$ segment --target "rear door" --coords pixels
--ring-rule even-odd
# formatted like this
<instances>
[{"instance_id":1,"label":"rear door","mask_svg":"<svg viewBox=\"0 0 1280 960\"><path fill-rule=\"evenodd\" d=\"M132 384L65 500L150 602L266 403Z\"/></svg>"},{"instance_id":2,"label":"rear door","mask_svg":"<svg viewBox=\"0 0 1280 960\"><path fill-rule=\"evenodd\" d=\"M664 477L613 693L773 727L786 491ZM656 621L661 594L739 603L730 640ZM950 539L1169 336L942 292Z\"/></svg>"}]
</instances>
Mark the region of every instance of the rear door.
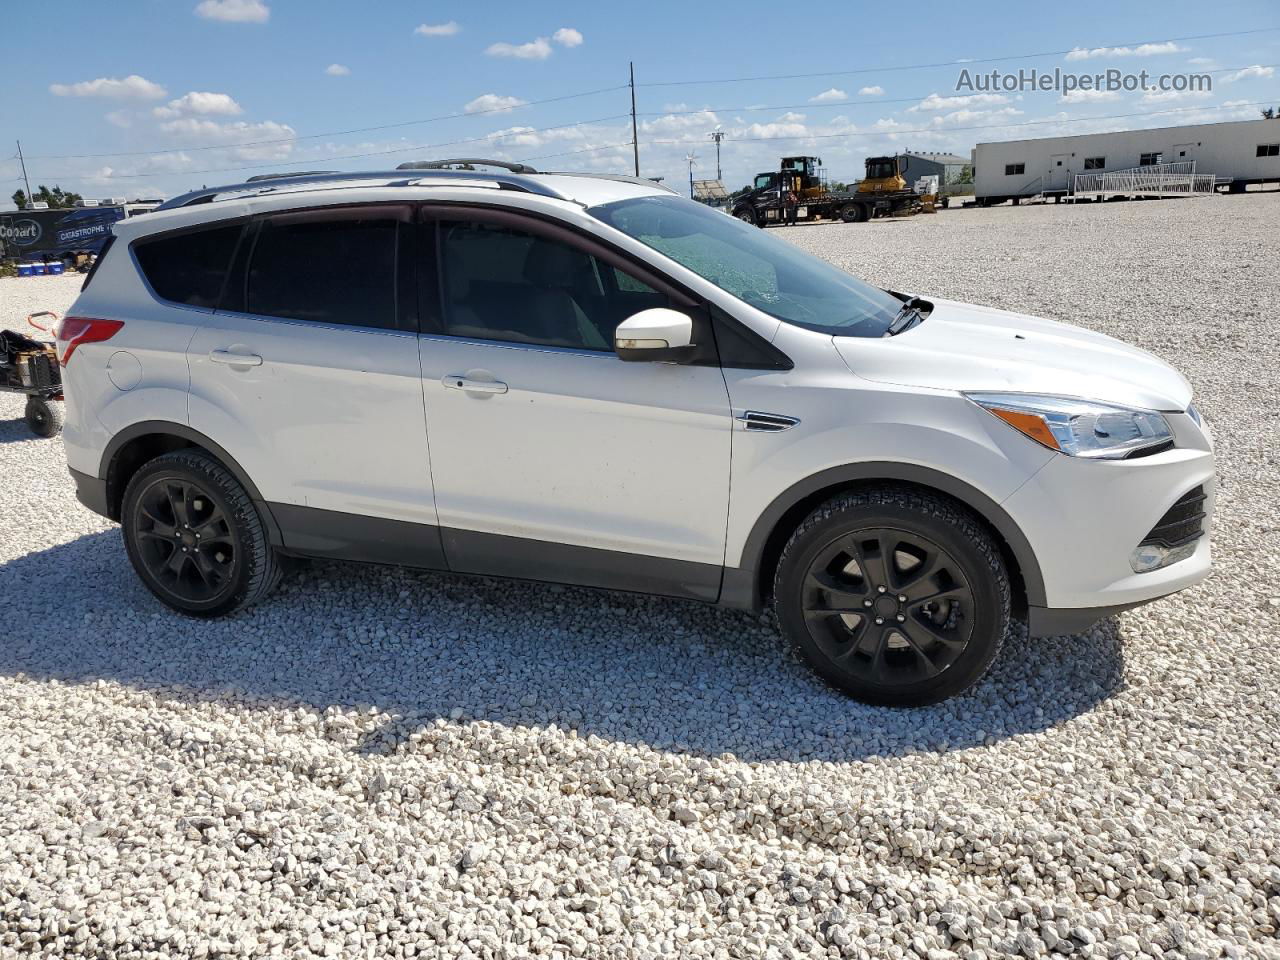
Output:
<instances>
[{"instance_id":1,"label":"rear door","mask_svg":"<svg viewBox=\"0 0 1280 960\"><path fill-rule=\"evenodd\" d=\"M412 269L413 211L408 205L374 205L274 214L251 221L240 243L219 306L189 345L191 426L224 447L254 481L281 527L285 546L311 553L439 565L440 552L428 457L416 335L416 299Z\"/></svg>"},{"instance_id":2,"label":"rear door","mask_svg":"<svg viewBox=\"0 0 1280 960\"><path fill-rule=\"evenodd\" d=\"M439 295L423 307L422 366L437 503L448 562L453 570L579 583L715 600L719 592L727 519L732 418L727 388L699 308L663 286L662 279L564 227L509 211L443 207L427 210L425 231L437 250L423 265ZM685 309L697 317L694 338L712 346L711 360L703 364L624 362L612 351L613 328L630 314L655 306Z\"/></svg>"}]
</instances>

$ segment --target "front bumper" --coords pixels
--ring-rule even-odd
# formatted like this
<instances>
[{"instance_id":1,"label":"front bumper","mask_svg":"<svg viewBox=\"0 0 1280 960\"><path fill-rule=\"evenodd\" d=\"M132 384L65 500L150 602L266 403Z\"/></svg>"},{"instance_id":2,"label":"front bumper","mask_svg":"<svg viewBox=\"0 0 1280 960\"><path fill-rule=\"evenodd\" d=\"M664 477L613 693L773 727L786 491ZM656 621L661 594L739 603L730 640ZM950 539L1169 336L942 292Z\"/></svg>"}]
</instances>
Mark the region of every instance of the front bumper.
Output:
<instances>
[{"instance_id":1,"label":"front bumper","mask_svg":"<svg viewBox=\"0 0 1280 960\"><path fill-rule=\"evenodd\" d=\"M1210 436L1184 414L1165 414L1175 432L1175 447L1155 456L1119 461L1092 461L1058 455L1002 504L1029 540L1039 564L1045 591L1043 609L1030 611L1033 634L1072 632L1061 626L1082 623L1086 626L1105 616L1176 592L1202 580L1209 572L1211 560L1209 530L1215 499L1215 474ZM1177 500L1197 486L1205 488L1203 531L1192 556L1151 572L1135 573L1129 562L1133 551Z\"/></svg>"}]
</instances>

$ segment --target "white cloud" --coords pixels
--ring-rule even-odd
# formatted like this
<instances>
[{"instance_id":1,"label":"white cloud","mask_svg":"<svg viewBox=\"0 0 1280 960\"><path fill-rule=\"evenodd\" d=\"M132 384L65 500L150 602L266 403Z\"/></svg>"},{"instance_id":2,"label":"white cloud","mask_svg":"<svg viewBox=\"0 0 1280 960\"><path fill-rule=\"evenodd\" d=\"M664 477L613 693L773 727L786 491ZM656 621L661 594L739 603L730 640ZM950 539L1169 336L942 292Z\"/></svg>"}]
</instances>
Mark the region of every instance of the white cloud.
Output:
<instances>
[{"instance_id":1,"label":"white cloud","mask_svg":"<svg viewBox=\"0 0 1280 960\"><path fill-rule=\"evenodd\" d=\"M439 36L453 36L460 32L461 28L457 22L452 20L441 24L433 25L425 23L420 24L413 32L417 35L432 37Z\"/></svg>"},{"instance_id":2,"label":"white cloud","mask_svg":"<svg viewBox=\"0 0 1280 960\"><path fill-rule=\"evenodd\" d=\"M202 18L227 22L264 23L268 21L270 14L269 7L261 0L202 0L195 8L195 14Z\"/></svg>"},{"instance_id":3,"label":"white cloud","mask_svg":"<svg viewBox=\"0 0 1280 960\"><path fill-rule=\"evenodd\" d=\"M1268 79L1274 76L1275 72L1274 68L1270 66L1253 65L1242 69L1228 76L1223 78L1223 82L1233 82L1250 78Z\"/></svg>"},{"instance_id":4,"label":"white cloud","mask_svg":"<svg viewBox=\"0 0 1280 960\"><path fill-rule=\"evenodd\" d=\"M884 90L880 85L864 86L858 91L859 95L866 96L878 96L884 94Z\"/></svg>"},{"instance_id":5,"label":"white cloud","mask_svg":"<svg viewBox=\"0 0 1280 960\"><path fill-rule=\"evenodd\" d=\"M1116 91L1089 89L1091 90L1073 90L1061 97L1059 102L1068 103L1093 103L1114 101L1120 99L1120 94Z\"/></svg>"},{"instance_id":6,"label":"white cloud","mask_svg":"<svg viewBox=\"0 0 1280 960\"><path fill-rule=\"evenodd\" d=\"M930 121L933 126L940 127L951 127L965 125L984 124L1004 118L1022 115L1023 111L1017 109L1013 107L1006 107L995 110L973 110L964 108L948 113L934 116Z\"/></svg>"},{"instance_id":7,"label":"white cloud","mask_svg":"<svg viewBox=\"0 0 1280 960\"><path fill-rule=\"evenodd\" d=\"M848 96L844 90L832 87L810 98L809 101L815 103L820 103L846 100Z\"/></svg>"},{"instance_id":8,"label":"white cloud","mask_svg":"<svg viewBox=\"0 0 1280 960\"><path fill-rule=\"evenodd\" d=\"M1145 43L1132 48L1123 46L1119 47L1074 48L1066 54L1065 59L1069 61L1075 61L1107 57L1116 58L1134 56L1141 57L1186 52L1187 48L1179 46L1176 42L1169 41L1161 43Z\"/></svg>"},{"instance_id":9,"label":"white cloud","mask_svg":"<svg viewBox=\"0 0 1280 960\"><path fill-rule=\"evenodd\" d=\"M1009 98L999 94L979 94L944 97L932 92L918 104L908 108L908 112L926 112L968 107L989 104L1001 104L1009 102Z\"/></svg>"},{"instance_id":10,"label":"white cloud","mask_svg":"<svg viewBox=\"0 0 1280 960\"><path fill-rule=\"evenodd\" d=\"M561 28L556 30L552 37L555 42L566 48L572 48L581 45L584 41L583 35L577 30L573 28Z\"/></svg>"},{"instance_id":11,"label":"white cloud","mask_svg":"<svg viewBox=\"0 0 1280 960\"><path fill-rule=\"evenodd\" d=\"M324 71L327 76L337 77L348 76L351 72L347 66L337 63L331 63Z\"/></svg>"},{"instance_id":12,"label":"white cloud","mask_svg":"<svg viewBox=\"0 0 1280 960\"><path fill-rule=\"evenodd\" d=\"M1145 92L1141 101L1148 103L1156 103L1173 102L1185 100L1198 100L1210 98L1212 94L1208 91L1198 90L1176 91L1153 91Z\"/></svg>"},{"instance_id":13,"label":"white cloud","mask_svg":"<svg viewBox=\"0 0 1280 960\"><path fill-rule=\"evenodd\" d=\"M1208 66L1212 65L1216 62L1213 58L1209 57L1198 56L1198 57L1189 58L1188 63L1192 65L1201 66Z\"/></svg>"},{"instance_id":14,"label":"white cloud","mask_svg":"<svg viewBox=\"0 0 1280 960\"><path fill-rule=\"evenodd\" d=\"M114 126L124 129L131 127L133 120L132 114L125 110L115 110L105 114L105 120Z\"/></svg>"},{"instance_id":15,"label":"white cloud","mask_svg":"<svg viewBox=\"0 0 1280 960\"><path fill-rule=\"evenodd\" d=\"M523 44L514 44L503 42L497 42L486 48L485 53L491 56L543 60L551 56L552 48L546 37L539 37L534 40Z\"/></svg>"},{"instance_id":16,"label":"white cloud","mask_svg":"<svg viewBox=\"0 0 1280 960\"><path fill-rule=\"evenodd\" d=\"M220 122L190 115L160 123L160 129L184 142L194 144L250 144L245 146L229 147L228 154L235 159L246 162L279 160L289 156L293 149L296 132L291 126L271 121L249 123L244 121ZM264 143L258 141L286 141Z\"/></svg>"},{"instance_id":17,"label":"white cloud","mask_svg":"<svg viewBox=\"0 0 1280 960\"><path fill-rule=\"evenodd\" d=\"M470 114L492 112L507 112L516 107L523 105L527 102L514 96L505 96L489 93L477 97L464 106L464 112Z\"/></svg>"},{"instance_id":18,"label":"white cloud","mask_svg":"<svg viewBox=\"0 0 1280 960\"><path fill-rule=\"evenodd\" d=\"M157 118L170 119L186 115L219 115L228 116L237 115L243 112L242 108L229 94L221 93L192 91L179 98L170 101L166 106L156 107L152 112Z\"/></svg>"},{"instance_id":19,"label":"white cloud","mask_svg":"<svg viewBox=\"0 0 1280 960\"><path fill-rule=\"evenodd\" d=\"M55 83L50 86L50 91L57 96L98 97L118 99L160 99L166 95L165 88L138 75L134 74L121 79L113 78L100 78L68 85Z\"/></svg>"}]
</instances>

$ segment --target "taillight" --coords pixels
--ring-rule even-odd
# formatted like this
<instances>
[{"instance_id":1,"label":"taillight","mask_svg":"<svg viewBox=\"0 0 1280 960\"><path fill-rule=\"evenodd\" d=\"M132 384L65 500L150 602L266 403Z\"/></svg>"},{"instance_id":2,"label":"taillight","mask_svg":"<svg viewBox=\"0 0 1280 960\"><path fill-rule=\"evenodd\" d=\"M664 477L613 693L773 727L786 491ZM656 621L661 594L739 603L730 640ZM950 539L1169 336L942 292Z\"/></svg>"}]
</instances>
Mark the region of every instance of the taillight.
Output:
<instances>
[{"instance_id":1,"label":"taillight","mask_svg":"<svg viewBox=\"0 0 1280 960\"><path fill-rule=\"evenodd\" d=\"M117 333L124 325L122 321L71 316L66 316L57 334L58 341L66 342L58 362L65 368L74 351L81 344L107 341Z\"/></svg>"}]
</instances>

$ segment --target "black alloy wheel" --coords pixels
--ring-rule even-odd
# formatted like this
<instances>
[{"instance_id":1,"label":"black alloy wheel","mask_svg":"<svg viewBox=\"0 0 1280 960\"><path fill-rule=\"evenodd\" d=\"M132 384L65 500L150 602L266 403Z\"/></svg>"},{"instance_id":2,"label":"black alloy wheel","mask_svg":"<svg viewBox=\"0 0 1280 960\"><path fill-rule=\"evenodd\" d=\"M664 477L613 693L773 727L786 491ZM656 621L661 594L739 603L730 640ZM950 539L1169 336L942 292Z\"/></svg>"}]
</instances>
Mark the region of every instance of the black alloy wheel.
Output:
<instances>
[{"instance_id":1,"label":"black alloy wheel","mask_svg":"<svg viewBox=\"0 0 1280 960\"><path fill-rule=\"evenodd\" d=\"M772 593L779 623L798 655L831 685L869 704L916 706L938 702L970 688L986 672L1002 644L1009 622L1011 589L1000 551L987 528L960 504L930 491L908 487L875 487L842 494L817 507L793 532L779 559Z\"/></svg>"}]
</instances>

